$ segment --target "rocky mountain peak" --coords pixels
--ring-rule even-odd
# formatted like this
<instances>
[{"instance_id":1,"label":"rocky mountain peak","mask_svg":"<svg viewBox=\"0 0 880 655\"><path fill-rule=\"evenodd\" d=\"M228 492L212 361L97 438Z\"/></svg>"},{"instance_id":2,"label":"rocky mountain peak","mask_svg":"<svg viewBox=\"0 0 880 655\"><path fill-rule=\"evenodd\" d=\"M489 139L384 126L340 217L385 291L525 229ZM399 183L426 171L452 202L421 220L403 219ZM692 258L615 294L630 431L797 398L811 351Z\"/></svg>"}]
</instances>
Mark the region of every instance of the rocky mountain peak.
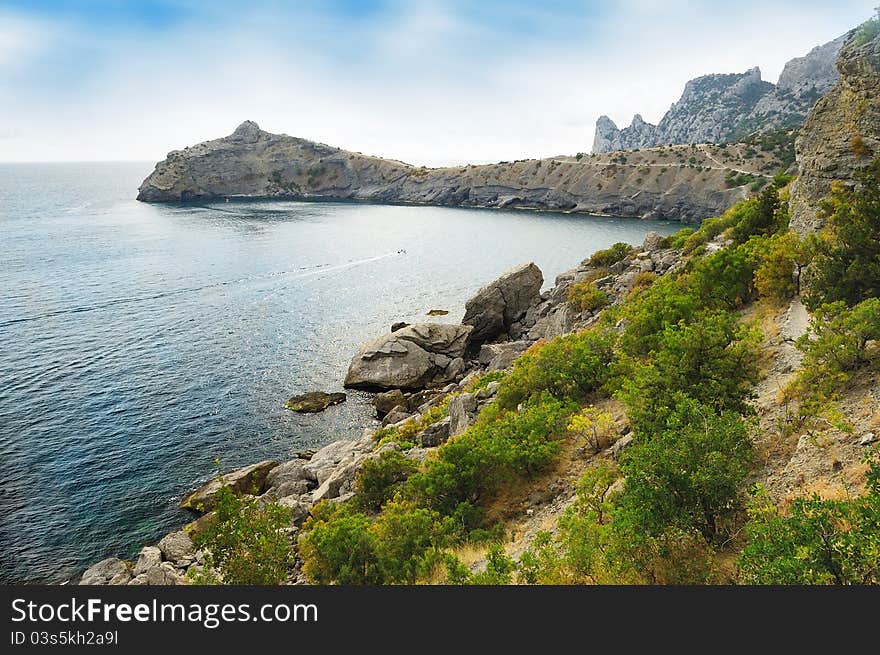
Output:
<instances>
[{"instance_id":1,"label":"rocky mountain peak","mask_svg":"<svg viewBox=\"0 0 880 655\"><path fill-rule=\"evenodd\" d=\"M729 141L751 133L799 125L820 96L834 85L838 78L834 63L843 41L842 37L809 51L807 55L792 60L786 64L778 86L764 80L757 66L740 73L702 75L687 82L681 96L656 126L646 124L638 113L630 126L619 130L609 119L597 121L593 153L668 145Z\"/></svg>"},{"instance_id":2,"label":"rocky mountain peak","mask_svg":"<svg viewBox=\"0 0 880 655\"><path fill-rule=\"evenodd\" d=\"M259 138L262 132L259 126L256 122L249 120L244 120L235 130L230 137L236 140L248 143L256 142Z\"/></svg>"}]
</instances>

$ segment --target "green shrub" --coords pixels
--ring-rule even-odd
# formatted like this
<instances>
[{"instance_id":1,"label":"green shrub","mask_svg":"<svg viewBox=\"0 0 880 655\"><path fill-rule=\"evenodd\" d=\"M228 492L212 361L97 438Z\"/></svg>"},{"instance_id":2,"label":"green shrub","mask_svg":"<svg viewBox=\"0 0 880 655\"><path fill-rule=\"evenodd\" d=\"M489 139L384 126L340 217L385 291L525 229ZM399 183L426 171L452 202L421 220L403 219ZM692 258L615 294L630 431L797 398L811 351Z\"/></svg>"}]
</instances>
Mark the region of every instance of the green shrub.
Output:
<instances>
[{"instance_id":1,"label":"green shrub","mask_svg":"<svg viewBox=\"0 0 880 655\"><path fill-rule=\"evenodd\" d=\"M659 337L656 348L647 360L631 360L617 396L626 404L628 417L636 432L646 437L663 432L673 409L685 395L719 411L748 412L752 386L757 382L758 370L756 360L760 340L757 332L738 324L736 314L720 311L707 311L702 313L691 323L667 327Z\"/></svg>"},{"instance_id":2,"label":"green shrub","mask_svg":"<svg viewBox=\"0 0 880 655\"><path fill-rule=\"evenodd\" d=\"M876 346L873 350L869 347L871 342L880 339L880 298L869 298L849 310L842 301L821 306L815 311L810 331L798 340L797 345L804 353L803 367L794 383L794 387L802 397L829 397L848 382L853 371L872 363L878 357Z\"/></svg>"},{"instance_id":3,"label":"green shrub","mask_svg":"<svg viewBox=\"0 0 880 655\"><path fill-rule=\"evenodd\" d=\"M195 546L206 550L206 572L216 571L220 573L223 583L241 585L275 585L283 583L289 574L294 558L293 546L286 531L291 525L291 511L274 503L263 504L254 499L245 499L235 494L229 486L220 489L216 496L213 519L208 522L208 528L193 538Z\"/></svg>"},{"instance_id":4,"label":"green shrub","mask_svg":"<svg viewBox=\"0 0 880 655\"><path fill-rule=\"evenodd\" d=\"M732 228L731 235L735 243L745 243L750 237L755 235L768 236L788 227L788 212L781 207L778 188L770 185L756 199L743 205L739 213L739 218Z\"/></svg>"},{"instance_id":5,"label":"green shrub","mask_svg":"<svg viewBox=\"0 0 880 655\"><path fill-rule=\"evenodd\" d=\"M359 507L367 511L377 512L385 502L391 499L398 488L414 473L418 470L418 465L398 451L390 450L382 453L378 458L365 461L357 475L355 483L356 502Z\"/></svg>"},{"instance_id":6,"label":"green shrub","mask_svg":"<svg viewBox=\"0 0 880 655\"><path fill-rule=\"evenodd\" d=\"M569 334L531 348L516 361L512 370L502 382L497 395L497 402L502 408L512 409L533 394L547 391L557 398L579 399L601 388L607 380L609 364L613 361L616 336L612 331L600 328L595 328L581 332Z\"/></svg>"},{"instance_id":7,"label":"green shrub","mask_svg":"<svg viewBox=\"0 0 880 655\"><path fill-rule=\"evenodd\" d=\"M880 468L874 461L870 466L867 493L859 497L842 500L824 500L817 496L795 499L787 513L781 513L760 489L750 513L751 520L746 527L748 542L739 559L741 582L748 584L773 584L802 585L807 584L880 585Z\"/></svg>"},{"instance_id":8,"label":"green shrub","mask_svg":"<svg viewBox=\"0 0 880 655\"><path fill-rule=\"evenodd\" d=\"M692 291L688 288L686 280L669 275L658 278L652 285L628 302L621 310L621 317L625 326L619 345L624 352L632 356L645 355L656 348L658 337L668 326L690 321L698 309L698 300Z\"/></svg>"},{"instance_id":9,"label":"green shrub","mask_svg":"<svg viewBox=\"0 0 880 655\"><path fill-rule=\"evenodd\" d=\"M356 512L344 504L323 503L315 507L303 527L303 534L299 541L299 550L303 563L303 570L312 582L318 584L329 584L334 583L350 585L382 583L382 577L378 565L376 537L371 530L372 520L364 514Z\"/></svg>"},{"instance_id":10,"label":"green shrub","mask_svg":"<svg viewBox=\"0 0 880 655\"><path fill-rule=\"evenodd\" d=\"M621 242L617 242L607 249L596 251L589 260L590 265L606 267L610 266L626 258L633 249L631 245Z\"/></svg>"},{"instance_id":11,"label":"green shrub","mask_svg":"<svg viewBox=\"0 0 880 655\"><path fill-rule=\"evenodd\" d=\"M754 263L749 254L749 249L741 247L728 247L691 262L691 272L686 281L703 307L723 307L731 309L739 307L753 297L754 291L753 283Z\"/></svg>"},{"instance_id":12,"label":"green shrub","mask_svg":"<svg viewBox=\"0 0 880 655\"><path fill-rule=\"evenodd\" d=\"M573 305L581 311L593 311L609 304L610 300L608 294L593 283L584 281L579 283L574 284L570 287L567 298L568 302Z\"/></svg>"},{"instance_id":13,"label":"green shrub","mask_svg":"<svg viewBox=\"0 0 880 655\"><path fill-rule=\"evenodd\" d=\"M716 412L715 408L682 397L670 412L665 427L649 435L638 431L632 446L622 454L620 465L627 482L619 500L615 521L626 521L651 535L663 534L667 529L697 530L709 543L717 537L725 519L739 508L739 490L747 475L754 455L748 427L739 414L730 411Z\"/></svg>"},{"instance_id":14,"label":"green shrub","mask_svg":"<svg viewBox=\"0 0 880 655\"><path fill-rule=\"evenodd\" d=\"M462 503L476 504L492 496L504 483L539 472L553 461L559 449L558 437L565 433L566 419L577 408L574 404L557 400L545 393L533 396L518 412L502 409L495 403L485 406L475 423L463 434L448 441L438 449L436 458L427 461L423 471L412 476L407 485L407 494L421 505L430 507L448 516L453 515Z\"/></svg>"},{"instance_id":15,"label":"green shrub","mask_svg":"<svg viewBox=\"0 0 880 655\"><path fill-rule=\"evenodd\" d=\"M859 187L857 191L838 183L833 184L830 198L823 203L823 213L827 218L828 224L817 244L817 255L814 261L814 273L809 294L804 301L811 309L828 302L843 301L852 306L866 298L880 296L880 158L876 158L868 167L855 174Z\"/></svg>"},{"instance_id":16,"label":"green shrub","mask_svg":"<svg viewBox=\"0 0 880 655\"><path fill-rule=\"evenodd\" d=\"M859 26L853 41L855 46L861 46L873 40L880 34L880 11L878 11L878 16L868 20Z\"/></svg>"},{"instance_id":17,"label":"green shrub","mask_svg":"<svg viewBox=\"0 0 880 655\"><path fill-rule=\"evenodd\" d=\"M660 242L660 247L667 248L681 249L688 237L692 235L695 230L690 227L684 227L673 234L662 238Z\"/></svg>"},{"instance_id":18,"label":"green shrub","mask_svg":"<svg viewBox=\"0 0 880 655\"><path fill-rule=\"evenodd\" d=\"M750 249L755 268L754 279L754 286L760 297L783 301L800 294L802 272L812 259L812 242L808 239L802 240L797 233L788 232L761 239L754 238L750 243Z\"/></svg>"},{"instance_id":19,"label":"green shrub","mask_svg":"<svg viewBox=\"0 0 880 655\"><path fill-rule=\"evenodd\" d=\"M402 500L394 500L387 503L382 513L374 520L345 504L323 503L316 507L303 527L303 535L299 541L304 572L314 584L393 584L414 583L419 576L427 574L439 555L439 551L452 543L453 522L432 511Z\"/></svg>"}]
</instances>

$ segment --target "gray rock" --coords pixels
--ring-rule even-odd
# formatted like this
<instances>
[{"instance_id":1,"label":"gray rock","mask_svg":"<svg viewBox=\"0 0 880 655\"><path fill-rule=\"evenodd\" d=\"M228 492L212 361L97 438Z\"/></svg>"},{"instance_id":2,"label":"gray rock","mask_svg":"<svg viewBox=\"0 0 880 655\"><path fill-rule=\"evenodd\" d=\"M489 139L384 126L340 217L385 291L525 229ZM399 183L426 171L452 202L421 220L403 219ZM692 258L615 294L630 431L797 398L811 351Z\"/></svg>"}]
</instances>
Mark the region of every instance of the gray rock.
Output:
<instances>
[{"instance_id":1,"label":"gray rock","mask_svg":"<svg viewBox=\"0 0 880 655\"><path fill-rule=\"evenodd\" d=\"M145 574L145 584L165 586L187 584L184 576L169 562L162 562L162 563L149 569Z\"/></svg>"},{"instance_id":2,"label":"gray rock","mask_svg":"<svg viewBox=\"0 0 880 655\"><path fill-rule=\"evenodd\" d=\"M183 531L177 531L168 534L159 541L158 546L164 559L179 567L185 567L192 563L195 551L194 545L189 535Z\"/></svg>"},{"instance_id":3,"label":"gray rock","mask_svg":"<svg viewBox=\"0 0 880 655\"><path fill-rule=\"evenodd\" d=\"M305 464L304 469L310 477L320 486L343 464L351 461L363 454L371 452L375 444L370 435L366 435L357 440L340 440L332 443L318 450L309 462Z\"/></svg>"},{"instance_id":4,"label":"gray rock","mask_svg":"<svg viewBox=\"0 0 880 655\"><path fill-rule=\"evenodd\" d=\"M462 324L473 326L473 331L470 336L471 343L476 346L501 336L519 319L525 315L526 311L540 300L540 290L543 283L543 276L539 268L533 263L527 263L511 269L503 274L496 280L480 289L466 304Z\"/></svg>"},{"instance_id":5,"label":"gray rock","mask_svg":"<svg viewBox=\"0 0 880 655\"><path fill-rule=\"evenodd\" d=\"M409 326L364 345L352 360L345 379L345 387L367 389L420 389L436 382L449 382L447 368L453 359L462 356L467 348L471 327L440 324L419 324Z\"/></svg>"},{"instance_id":6,"label":"gray rock","mask_svg":"<svg viewBox=\"0 0 880 655\"><path fill-rule=\"evenodd\" d=\"M291 509L292 512L291 523L299 528L309 513L309 504L302 502L300 499L292 496L282 498L278 501L278 505Z\"/></svg>"},{"instance_id":7,"label":"gray rock","mask_svg":"<svg viewBox=\"0 0 880 655\"><path fill-rule=\"evenodd\" d=\"M382 422L383 426L391 425L405 420L411 416L411 414L406 407L402 405L398 405L389 412L384 418Z\"/></svg>"},{"instance_id":8,"label":"gray rock","mask_svg":"<svg viewBox=\"0 0 880 655\"><path fill-rule=\"evenodd\" d=\"M442 443L447 440L450 435L450 418L448 416L428 426L416 436L416 439L422 447L433 447L438 446Z\"/></svg>"},{"instance_id":9,"label":"gray rock","mask_svg":"<svg viewBox=\"0 0 880 655\"><path fill-rule=\"evenodd\" d=\"M495 396L497 392L500 387L500 382L496 381L492 381L483 388L478 391L476 395L476 399L480 401L489 399Z\"/></svg>"},{"instance_id":10,"label":"gray rock","mask_svg":"<svg viewBox=\"0 0 880 655\"><path fill-rule=\"evenodd\" d=\"M290 398L285 404L288 409L300 413L318 413L330 406L342 403L346 400L346 394L338 392L331 393L323 392L308 392Z\"/></svg>"},{"instance_id":11,"label":"gray rock","mask_svg":"<svg viewBox=\"0 0 880 655\"><path fill-rule=\"evenodd\" d=\"M758 131L765 132L787 127L800 125L819 97L833 87L839 77L834 65L845 37L840 37L831 42L813 49L809 54L787 62L777 86L762 80L759 68L754 68L740 74L718 74L701 76L688 82L679 101L673 104L657 125L648 124L636 113L629 127L620 129L605 115L597 120L593 146L593 153L640 149L669 144L718 143Z\"/></svg>"},{"instance_id":12,"label":"gray rock","mask_svg":"<svg viewBox=\"0 0 880 655\"><path fill-rule=\"evenodd\" d=\"M462 393L454 396L450 399L448 407L450 422L448 432L448 436L456 436L463 433L472 422L477 408L476 397L470 393Z\"/></svg>"},{"instance_id":13,"label":"gray rock","mask_svg":"<svg viewBox=\"0 0 880 655\"><path fill-rule=\"evenodd\" d=\"M520 355L532 345L532 341L524 340L493 344L484 344L481 348L478 357L479 363L487 366L488 370L501 370L509 368Z\"/></svg>"},{"instance_id":14,"label":"gray rock","mask_svg":"<svg viewBox=\"0 0 880 655\"><path fill-rule=\"evenodd\" d=\"M399 330L408 326L409 326L409 323L401 321L397 322L392 323L391 328L391 332L395 332Z\"/></svg>"},{"instance_id":15,"label":"gray rock","mask_svg":"<svg viewBox=\"0 0 880 655\"><path fill-rule=\"evenodd\" d=\"M91 566L84 572L79 584L82 585L101 585L114 584L120 584L119 580L126 577L131 578L130 572L126 562L116 557L109 557Z\"/></svg>"},{"instance_id":16,"label":"gray rock","mask_svg":"<svg viewBox=\"0 0 880 655\"><path fill-rule=\"evenodd\" d=\"M871 432L866 433L860 438L859 443L862 446L867 446L875 442L877 438L875 434Z\"/></svg>"},{"instance_id":17,"label":"gray rock","mask_svg":"<svg viewBox=\"0 0 880 655\"><path fill-rule=\"evenodd\" d=\"M842 49L836 63L840 78L836 85L815 104L796 140L796 151L798 166L798 177L791 187L791 228L802 235L821 229L824 224L824 215L819 211L822 199L827 197L835 180L852 187L855 183L855 173L870 162L880 151L880 98L877 91L880 86L880 34L862 45L852 38L848 39ZM856 137L861 140L863 148L853 148Z\"/></svg>"},{"instance_id":18,"label":"gray rock","mask_svg":"<svg viewBox=\"0 0 880 655\"><path fill-rule=\"evenodd\" d=\"M295 493L306 493L312 481L312 475L306 470L307 460L297 458L283 463L272 469L267 476L265 484L266 493L277 499Z\"/></svg>"},{"instance_id":19,"label":"gray rock","mask_svg":"<svg viewBox=\"0 0 880 655\"><path fill-rule=\"evenodd\" d=\"M663 237L658 232L650 231L645 237L642 248L646 252L650 253L655 251L660 248L660 243Z\"/></svg>"},{"instance_id":20,"label":"gray rock","mask_svg":"<svg viewBox=\"0 0 880 655\"><path fill-rule=\"evenodd\" d=\"M394 389L386 392L376 394L372 399L372 403L376 410L378 418L381 418L388 414L394 408L401 405L405 406L406 400L402 391L398 389Z\"/></svg>"},{"instance_id":21,"label":"gray rock","mask_svg":"<svg viewBox=\"0 0 880 655\"><path fill-rule=\"evenodd\" d=\"M279 464L275 461L265 460L223 475L216 478L203 485L186 497L181 503L181 507L204 513L210 511L213 507L215 497L221 488L229 486L236 494L259 493L263 490L267 474Z\"/></svg>"},{"instance_id":22,"label":"gray rock","mask_svg":"<svg viewBox=\"0 0 880 655\"><path fill-rule=\"evenodd\" d=\"M145 573L151 568L159 565L162 561L162 554L160 549L156 546L145 546L140 552L132 572L133 576L137 577Z\"/></svg>"}]
</instances>

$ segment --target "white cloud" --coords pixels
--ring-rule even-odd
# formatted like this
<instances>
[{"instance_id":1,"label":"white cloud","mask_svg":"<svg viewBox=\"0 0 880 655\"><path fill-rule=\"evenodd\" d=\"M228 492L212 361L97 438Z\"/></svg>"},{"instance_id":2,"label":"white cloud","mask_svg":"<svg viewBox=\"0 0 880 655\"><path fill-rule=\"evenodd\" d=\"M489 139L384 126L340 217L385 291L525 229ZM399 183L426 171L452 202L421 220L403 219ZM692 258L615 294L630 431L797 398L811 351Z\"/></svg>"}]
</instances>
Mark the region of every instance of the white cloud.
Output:
<instances>
[{"instance_id":1,"label":"white cloud","mask_svg":"<svg viewBox=\"0 0 880 655\"><path fill-rule=\"evenodd\" d=\"M482 48L484 38L495 36L492 25L471 25L441 3L412 5L390 22L349 25L345 33L312 22L306 14L293 24L280 24L272 14L253 14L220 30L202 24L182 25L160 36L132 35L96 42L81 33L82 45L97 49L102 62L77 82L77 94L45 85L22 87L0 109L0 125L14 126L18 137L4 142L0 159L161 159L169 150L230 133L241 120L254 119L265 129L308 138L359 151L430 165L471 161L494 161L590 150L595 118L606 113L622 126L636 113L657 122L689 78L711 72L739 72L759 64L766 79L775 80L784 62L845 31L871 12L838 7L792 12L790 7L742 4L723 16L708 13L689 15L680 0L664 3L664 12L651 2L631 0L624 10L590 27L592 36L566 33L551 40L493 41ZM314 34L333 37L320 42Z\"/></svg>"},{"instance_id":2,"label":"white cloud","mask_svg":"<svg viewBox=\"0 0 880 655\"><path fill-rule=\"evenodd\" d=\"M24 17L9 13L0 12L0 71L8 71L25 64L28 59L51 46L52 40L56 32L55 26L45 21Z\"/></svg>"}]
</instances>

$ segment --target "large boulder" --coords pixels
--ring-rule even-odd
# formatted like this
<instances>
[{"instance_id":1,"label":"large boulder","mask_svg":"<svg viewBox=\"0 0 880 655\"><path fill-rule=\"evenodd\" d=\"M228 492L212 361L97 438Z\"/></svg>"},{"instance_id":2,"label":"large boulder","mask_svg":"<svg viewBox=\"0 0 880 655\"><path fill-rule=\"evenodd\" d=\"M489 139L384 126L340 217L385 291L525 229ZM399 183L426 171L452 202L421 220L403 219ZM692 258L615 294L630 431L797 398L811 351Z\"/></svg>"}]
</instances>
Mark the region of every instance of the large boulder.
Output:
<instances>
[{"instance_id":1,"label":"large boulder","mask_svg":"<svg viewBox=\"0 0 880 655\"><path fill-rule=\"evenodd\" d=\"M364 454L371 452L376 445L371 434L366 434L358 440L342 440L336 441L318 450L303 468L308 475L319 487L331 477L337 469Z\"/></svg>"},{"instance_id":2,"label":"large boulder","mask_svg":"<svg viewBox=\"0 0 880 655\"><path fill-rule=\"evenodd\" d=\"M234 492L239 494L254 493L260 493L263 489L268 473L279 464L274 461L265 460L257 463L220 476L206 483L190 494L181 503L181 507L204 513L209 512L213 507L216 494L224 487L231 487Z\"/></svg>"},{"instance_id":3,"label":"large boulder","mask_svg":"<svg viewBox=\"0 0 880 655\"><path fill-rule=\"evenodd\" d=\"M421 389L431 384L448 382L463 370L462 357L468 346L471 327L442 324L418 324L405 327L366 344L352 360L343 385L348 388L373 389Z\"/></svg>"},{"instance_id":4,"label":"large boulder","mask_svg":"<svg viewBox=\"0 0 880 655\"><path fill-rule=\"evenodd\" d=\"M531 306L538 302L543 281L543 276L539 268L533 263L528 263L509 270L496 280L480 289L466 304L462 324L474 326L470 338L472 346L477 346L507 333L511 326L519 320Z\"/></svg>"},{"instance_id":5,"label":"large boulder","mask_svg":"<svg viewBox=\"0 0 880 655\"><path fill-rule=\"evenodd\" d=\"M266 493L277 500L290 496L299 496L308 491L315 484L311 473L305 468L309 460L298 458L281 464L270 471L266 479Z\"/></svg>"},{"instance_id":6,"label":"large boulder","mask_svg":"<svg viewBox=\"0 0 880 655\"><path fill-rule=\"evenodd\" d=\"M84 573L79 583L81 585L90 585L127 584L132 577L127 562L115 557L109 557L89 567Z\"/></svg>"},{"instance_id":7,"label":"large boulder","mask_svg":"<svg viewBox=\"0 0 880 655\"><path fill-rule=\"evenodd\" d=\"M150 569L161 564L162 560L162 554L160 549L156 546L146 546L141 549L139 554L132 573L136 577L147 572Z\"/></svg>"},{"instance_id":8,"label":"large boulder","mask_svg":"<svg viewBox=\"0 0 880 655\"><path fill-rule=\"evenodd\" d=\"M158 547L164 559L172 563L176 566L183 567L190 565L194 559L195 550L193 542L189 535L183 531L176 531L167 535L158 543Z\"/></svg>"}]
</instances>

